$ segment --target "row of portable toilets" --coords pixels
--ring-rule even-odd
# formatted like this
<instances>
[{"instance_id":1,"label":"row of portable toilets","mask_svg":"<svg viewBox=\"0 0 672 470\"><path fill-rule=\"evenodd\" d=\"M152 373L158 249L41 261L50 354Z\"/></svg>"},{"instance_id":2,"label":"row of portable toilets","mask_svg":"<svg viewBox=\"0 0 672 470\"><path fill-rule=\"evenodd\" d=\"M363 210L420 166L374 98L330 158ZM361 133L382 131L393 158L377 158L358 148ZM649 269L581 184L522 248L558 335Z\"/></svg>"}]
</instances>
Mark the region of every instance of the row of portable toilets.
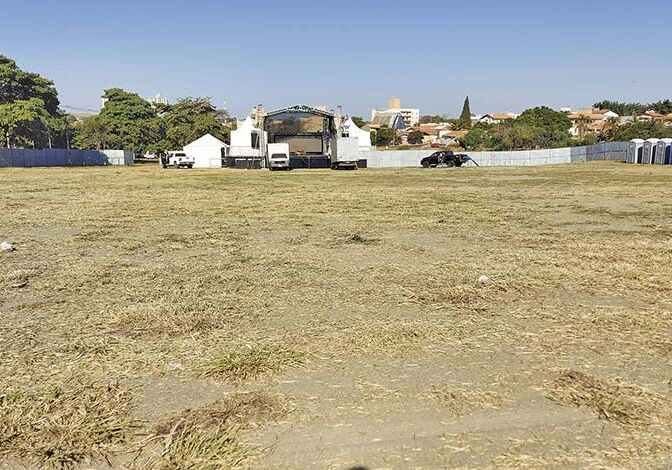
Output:
<instances>
[{"instance_id":1,"label":"row of portable toilets","mask_svg":"<svg viewBox=\"0 0 672 470\"><path fill-rule=\"evenodd\" d=\"M672 139L668 138L660 139L651 138L646 140L640 139L634 139L629 142L626 157L627 163L650 164L672 164L671 148L672 144Z\"/></svg>"}]
</instances>

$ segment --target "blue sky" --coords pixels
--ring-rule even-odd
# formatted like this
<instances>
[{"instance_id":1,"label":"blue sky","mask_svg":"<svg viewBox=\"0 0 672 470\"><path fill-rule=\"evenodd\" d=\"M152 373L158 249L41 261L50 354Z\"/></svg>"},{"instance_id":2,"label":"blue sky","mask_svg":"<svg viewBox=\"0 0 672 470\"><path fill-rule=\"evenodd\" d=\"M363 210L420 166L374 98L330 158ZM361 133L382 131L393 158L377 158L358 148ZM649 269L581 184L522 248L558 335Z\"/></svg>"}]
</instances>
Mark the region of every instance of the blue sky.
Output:
<instances>
[{"instance_id":1,"label":"blue sky","mask_svg":"<svg viewBox=\"0 0 672 470\"><path fill-rule=\"evenodd\" d=\"M268 109L299 103L343 106L346 112L368 116L372 107L385 107L389 96L400 96L404 106L420 107L422 113L458 115L465 95L469 95L476 113L516 111L543 104L555 107L589 105L602 98L643 101L672 97L672 50L668 26L672 5L669 1L577 0L552 1L436 0L417 1L373 0L201 1L182 1L0 0L3 18L0 30L0 53L15 59L22 67L55 80L63 105L98 109L103 89L116 86L150 97L159 92L170 99L182 96L211 96L219 106L226 100L228 109L239 118L260 102Z\"/></svg>"}]
</instances>

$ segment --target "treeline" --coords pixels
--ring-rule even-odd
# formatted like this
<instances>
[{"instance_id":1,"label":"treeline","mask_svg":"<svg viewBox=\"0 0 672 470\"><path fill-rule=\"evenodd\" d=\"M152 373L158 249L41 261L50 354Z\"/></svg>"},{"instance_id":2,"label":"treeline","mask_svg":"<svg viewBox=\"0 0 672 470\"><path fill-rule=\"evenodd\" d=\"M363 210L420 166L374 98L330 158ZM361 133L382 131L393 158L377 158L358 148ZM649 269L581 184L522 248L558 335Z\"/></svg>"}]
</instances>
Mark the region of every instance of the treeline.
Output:
<instances>
[{"instance_id":1,"label":"treeline","mask_svg":"<svg viewBox=\"0 0 672 470\"><path fill-rule=\"evenodd\" d=\"M471 128L466 136L459 140L460 145L467 150L526 150L546 148L558 148L571 146L588 145L600 142L619 141L627 141L637 138L641 139L658 138L672 138L672 128L660 120L639 120L635 118L633 122L619 124L617 120L609 120L599 133L586 133L581 139L573 139L569 133L571 122L564 113L558 112L546 107L539 107L524 111L517 119L489 125L480 123ZM579 127L589 124L587 120L579 123ZM605 105L602 109L613 109ZM657 109L664 110L664 104ZM595 107L599 105L605 103L597 103Z\"/></svg>"},{"instance_id":2,"label":"treeline","mask_svg":"<svg viewBox=\"0 0 672 470\"><path fill-rule=\"evenodd\" d=\"M566 147L573 144L569 132L572 123L565 114L546 107L536 107L523 112L517 119L496 124L489 125L480 123L471 128L464 138L460 139L460 143L466 150L519 150Z\"/></svg>"},{"instance_id":3,"label":"treeline","mask_svg":"<svg viewBox=\"0 0 672 470\"><path fill-rule=\"evenodd\" d=\"M666 115L672 113L672 100L667 99L648 104L636 103L629 103L606 100L601 101L594 104L593 107L600 109L608 109L614 112L620 116L635 116L640 115L647 111L652 110L658 113Z\"/></svg>"},{"instance_id":4,"label":"treeline","mask_svg":"<svg viewBox=\"0 0 672 470\"><path fill-rule=\"evenodd\" d=\"M182 98L172 105L152 105L137 94L117 88L107 89L104 94L105 105L99 114L80 119L61 111L57 91L52 81L33 73L21 70L13 60L0 54L0 147L46 148L57 147L72 147L86 149L128 149L138 153L177 149L207 133L227 142L230 138L229 118L227 112L214 108L210 98L192 97Z\"/></svg>"},{"instance_id":5,"label":"treeline","mask_svg":"<svg viewBox=\"0 0 672 470\"><path fill-rule=\"evenodd\" d=\"M151 153L168 150L178 149L190 142L208 133L226 142L230 140L230 128L225 125L229 115L224 111L218 110L212 105L210 98L191 97L179 99L175 105L152 105L137 94L114 88L105 91L103 96L105 104L100 114L85 118L73 126L74 134L73 144L79 148L120 148L132 150L138 154L147 152Z\"/></svg>"},{"instance_id":6,"label":"treeline","mask_svg":"<svg viewBox=\"0 0 672 470\"><path fill-rule=\"evenodd\" d=\"M633 122L620 125L616 124L591 137L590 140L597 142L610 141L628 141L634 139L665 138L672 138L672 128L660 121L648 120L637 120Z\"/></svg>"},{"instance_id":7,"label":"treeline","mask_svg":"<svg viewBox=\"0 0 672 470\"><path fill-rule=\"evenodd\" d=\"M14 61L0 54L0 146L7 147L47 147L64 145L66 143L68 122L67 117L59 108L60 104L57 92L52 81L44 78L37 74L24 71L19 68Z\"/></svg>"}]
</instances>

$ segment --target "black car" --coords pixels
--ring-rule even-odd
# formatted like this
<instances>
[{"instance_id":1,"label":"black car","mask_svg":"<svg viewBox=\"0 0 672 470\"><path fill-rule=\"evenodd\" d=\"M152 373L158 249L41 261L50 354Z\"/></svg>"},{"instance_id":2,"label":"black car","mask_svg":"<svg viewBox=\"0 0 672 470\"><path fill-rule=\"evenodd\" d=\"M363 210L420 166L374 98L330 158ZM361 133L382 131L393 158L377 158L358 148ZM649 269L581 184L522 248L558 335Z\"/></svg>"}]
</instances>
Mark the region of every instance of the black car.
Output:
<instances>
[{"instance_id":1,"label":"black car","mask_svg":"<svg viewBox=\"0 0 672 470\"><path fill-rule=\"evenodd\" d=\"M421 165L426 168L439 166L452 167L459 167L468 161L473 161L467 154L455 154L451 151L437 151L421 160ZM475 161L473 162L478 166Z\"/></svg>"}]
</instances>

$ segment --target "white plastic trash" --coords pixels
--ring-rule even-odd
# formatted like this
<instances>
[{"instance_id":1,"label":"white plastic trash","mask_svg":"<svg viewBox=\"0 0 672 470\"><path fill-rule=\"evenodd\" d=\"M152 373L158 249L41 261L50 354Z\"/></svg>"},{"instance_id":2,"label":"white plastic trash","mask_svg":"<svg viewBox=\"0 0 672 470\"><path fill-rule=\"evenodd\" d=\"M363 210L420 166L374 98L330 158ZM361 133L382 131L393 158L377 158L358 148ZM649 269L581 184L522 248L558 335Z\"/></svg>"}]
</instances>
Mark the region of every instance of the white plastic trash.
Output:
<instances>
[{"instance_id":1,"label":"white plastic trash","mask_svg":"<svg viewBox=\"0 0 672 470\"><path fill-rule=\"evenodd\" d=\"M2 241L4 242L0 243L0 251L6 251L11 252L16 250L14 249L16 249L14 245L6 241Z\"/></svg>"}]
</instances>

